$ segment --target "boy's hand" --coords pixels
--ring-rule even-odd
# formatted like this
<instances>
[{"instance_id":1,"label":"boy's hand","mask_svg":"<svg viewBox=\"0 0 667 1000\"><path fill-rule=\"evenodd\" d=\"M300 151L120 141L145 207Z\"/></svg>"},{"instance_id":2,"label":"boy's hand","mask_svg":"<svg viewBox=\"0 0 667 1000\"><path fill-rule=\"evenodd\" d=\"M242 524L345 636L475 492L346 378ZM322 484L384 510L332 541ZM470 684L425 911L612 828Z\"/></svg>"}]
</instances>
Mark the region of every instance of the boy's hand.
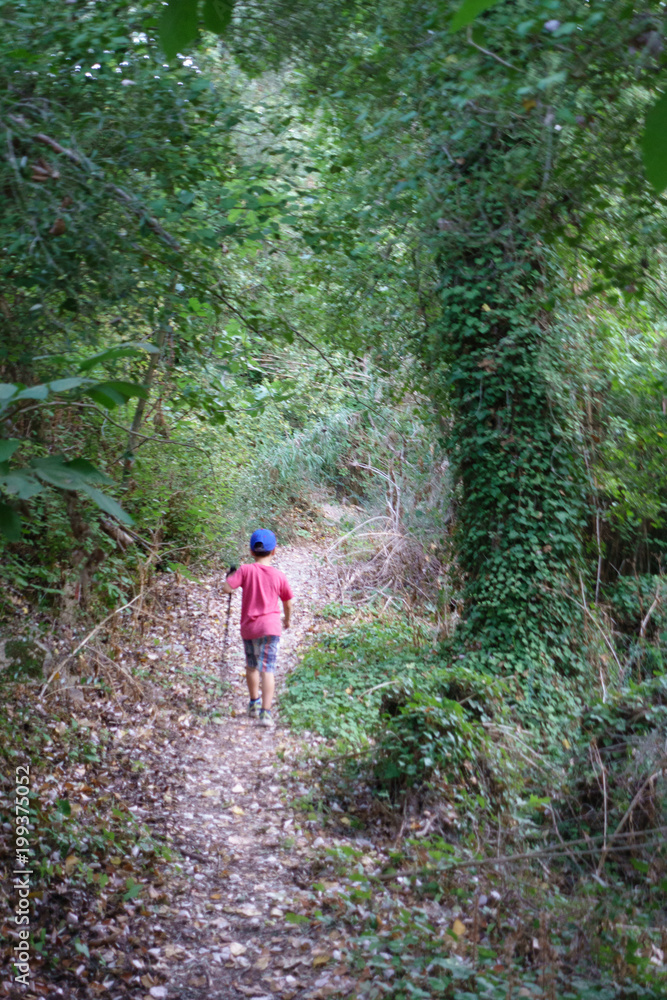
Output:
<instances>
[{"instance_id":1,"label":"boy's hand","mask_svg":"<svg viewBox=\"0 0 667 1000\"><path fill-rule=\"evenodd\" d=\"M227 582L227 578L236 571L237 567L232 565L227 572L221 586L222 593L226 595L230 595L234 592Z\"/></svg>"}]
</instances>

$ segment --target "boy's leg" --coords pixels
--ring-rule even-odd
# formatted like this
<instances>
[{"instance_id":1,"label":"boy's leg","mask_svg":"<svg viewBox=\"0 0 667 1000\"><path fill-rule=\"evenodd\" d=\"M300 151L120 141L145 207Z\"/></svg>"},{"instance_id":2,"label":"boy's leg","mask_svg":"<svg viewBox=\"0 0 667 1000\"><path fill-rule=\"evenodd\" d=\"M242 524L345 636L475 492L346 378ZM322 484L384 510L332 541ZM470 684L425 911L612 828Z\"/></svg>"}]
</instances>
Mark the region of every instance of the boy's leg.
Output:
<instances>
[{"instance_id":1,"label":"boy's leg","mask_svg":"<svg viewBox=\"0 0 667 1000\"><path fill-rule=\"evenodd\" d=\"M271 709L274 695L275 685L275 676L273 672L263 671L261 688L262 692L262 707L264 710Z\"/></svg>"},{"instance_id":2,"label":"boy's leg","mask_svg":"<svg viewBox=\"0 0 667 1000\"><path fill-rule=\"evenodd\" d=\"M275 670L279 640L278 636L267 636L263 638L258 657L258 665L261 671L262 711L271 710L275 689Z\"/></svg>"},{"instance_id":3,"label":"boy's leg","mask_svg":"<svg viewBox=\"0 0 667 1000\"><path fill-rule=\"evenodd\" d=\"M253 702L258 702L259 698L259 686L260 682L258 664L254 642L251 640L243 640L246 663L246 679L251 703L249 707L251 715L256 713L253 710Z\"/></svg>"},{"instance_id":4,"label":"boy's leg","mask_svg":"<svg viewBox=\"0 0 667 1000\"><path fill-rule=\"evenodd\" d=\"M259 697L260 674L258 669L246 667L246 677L250 700L255 702Z\"/></svg>"}]
</instances>

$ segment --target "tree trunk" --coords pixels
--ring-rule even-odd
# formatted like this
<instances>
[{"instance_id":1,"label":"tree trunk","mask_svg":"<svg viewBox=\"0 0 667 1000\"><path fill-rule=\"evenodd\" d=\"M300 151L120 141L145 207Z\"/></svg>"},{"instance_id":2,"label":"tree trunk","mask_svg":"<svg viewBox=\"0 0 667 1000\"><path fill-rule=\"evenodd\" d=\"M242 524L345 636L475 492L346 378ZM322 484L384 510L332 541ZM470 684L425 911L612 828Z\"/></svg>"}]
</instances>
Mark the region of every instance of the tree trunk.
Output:
<instances>
[{"instance_id":1,"label":"tree trunk","mask_svg":"<svg viewBox=\"0 0 667 1000\"><path fill-rule=\"evenodd\" d=\"M136 447L140 429L143 421L152 383L161 357L167 331L167 326L160 326L157 336L158 353L151 354L148 368L143 385L147 392L145 398L140 398L137 403L129 434L123 470L123 481L127 479L134 461L134 452Z\"/></svg>"}]
</instances>

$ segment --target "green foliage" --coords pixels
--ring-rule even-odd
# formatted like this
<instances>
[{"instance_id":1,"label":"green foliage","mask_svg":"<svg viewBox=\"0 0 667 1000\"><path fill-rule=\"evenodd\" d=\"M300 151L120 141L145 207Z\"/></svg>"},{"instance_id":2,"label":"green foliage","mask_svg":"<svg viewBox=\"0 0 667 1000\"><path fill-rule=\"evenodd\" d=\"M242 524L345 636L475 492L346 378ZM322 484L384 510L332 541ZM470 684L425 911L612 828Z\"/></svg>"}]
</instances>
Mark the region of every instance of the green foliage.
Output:
<instances>
[{"instance_id":1,"label":"green foliage","mask_svg":"<svg viewBox=\"0 0 667 1000\"><path fill-rule=\"evenodd\" d=\"M159 33L161 44L168 59L174 58L179 50L188 48L198 35L198 4L192 0L171 0L161 15L159 26Z\"/></svg>"},{"instance_id":2,"label":"green foliage","mask_svg":"<svg viewBox=\"0 0 667 1000\"><path fill-rule=\"evenodd\" d=\"M199 0L170 0L159 20L158 29L161 45L167 57L172 60L179 52L185 52L197 38L199 34L199 22L200 14L206 29L217 34L223 34L230 23L234 8L234 0L203 0L201 13Z\"/></svg>"},{"instance_id":3,"label":"green foliage","mask_svg":"<svg viewBox=\"0 0 667 1000\"><path fill-rule=\"evenodd\" d=\"M312 731L336 741L341 751L365 751L374 779L379 790L395 799L409 789L429 790L479 812L505 803L512 777L506 752L491 740L484 725L503 716L504 684L462 667L443 667L436 654L414 646L414 628L399 619L373 620L321 636L290 677L280 708L293 727Z\"/></svg>"},{"instance_id":4,"label":"green foliage","mask_svg":"<svg viewBox=\"0 0 667 1000\"><path fill-rule=\"evenodd\" d=\"M415 662L415 651L410 648L415 636L408 624L395 620L371 620L327 634L305 654L297 670L291 674L284 694L281 699L281 710L294 728L310 730L326 737L339 739L342 748L358 748L366 744L376 725L383 692L389 683L396 682L405 671L420 671L420 665ZM399 654L393 659L392 652Z\"/></svg>"},{"instance_id":5,"label":"green foliage","mask_svg":"<svg viewBox=\"0 0 667 1000\"><path fill-rule=\"evenodd\" d=\"M654 673L664 670L667 660L667 616L665 612L665 597L667 593L667 585L662 577L645 574L634 577L621 577L602 588L603 597L609 608L609 612L618 634L617 643L620 651L625 658L625 674L637 681L650 677Z\"/></svg>"},{"instance_id":6,"label":"green foliage","mask_svg":"<svg viewBox=\"0 0 667 1000\"><path fill-rule=\"evenodd\" d=\"M322 259L316 266L334 295L339 343L350 339L350 302L364 310L360 271L368 271L365 293L393 331L399 325L408 350L419 360L418 373L406 370L406 383L425 391L436 411L436 432L449 452L458 493L453 541L466 595L458 646L476 670L516 677L512 695L537 717L576 712L586 680L579 575L594 546L586 544L599 484L581 434L581 410L562 389L568 366L562 355L554 365L561 325L585 264L590 287L581 293L584 302L597 287L609 292L609 302L628 301L661 272L646 261L646 240L663 240L662 214L641 174L640 123L654 85L658 48L648 42L658 27L652 12L637 14L619 3L612 18L608 5L486 4L461 5L372 4L356 12L356 31L333 37L325 63L315 56L315 37L299 36L311 89L325 95L321 104L345 151L322 159L318 167L327 173L327 195L303 237ZM270 36L280 55L294 56L297 45L285 35L301 22L289 3L274 11ZM361 331L366 344L378 345L378 329L363 315ZM454 32L488 9L472 33ZM272 60L251 24L257 52ZM651 469L651 491L659 499L659 476ZM339 21L350 15L347 3L338 4ZM618 493L626 489L619 461ZM420 323L405 319L412 308Z\"/></svg>"},{"instance_id":7,"label":"green foliage","mask_svg":"<svg viewBox=\"0 0 667 1000\"><path fill-rule=\"evenodd\" d=\"M467 26L476 19L478 15L492 7L497 5L500 0L464 0L452 19L450 29L453 32Z\"/></svg>"},{"instance_id":8,"label":"green foliage","mask_svg":"<svg viewBox=\"0 0 667 1000\"><path fill-rule=\"evenodd\" d=\"M210 31L220 34L224 32L228 27L232 17L234 9L234 0L205 0L203 10L203 18L206 28Z\"/></svg>"},{"instance_id":9,"label":"green foliage","mask_svg":"<svg viewBox=\"0 0 667 1000\"><path fill-rule=\"evenodd\" d=\"M28 465L23 467L11 467L7 461L0 462L0 486L8 495L24 501L39 495L48 486L67 492L81 491L91 498L99 508L123 523L132 524L132 519L114 499L96 488L95 484L113 484L113 480L83 458L66 460L64 455L52 455L31 458ZM3 503L2 508L6 513L0 517L0 530L10 542L20 539L20 518L10 505ZM11 446L11 454L16 450L14 446L22 442L5 442Z\"/></svg>"},{"instance_id":10,"label":"green foliage","mask_svg":"<svg viewBox=\"0 0 667 1000\"><path fill-rule=\"evenodd\" d=\"M108 599L126 592L136 568L135 548L119 561L102 532L96 510L136 529L145 550L147 533L197 555L219 543L234 545L239 519L231 510L218 529L215 505L229 502L230 490L206 477L206 434L197 417L222 426L261 413L273 398L286 398L269 379L255 386L246 376L268 336L294 339L287 327L244 290L266 236L279 234L278 216L285 211L293 189L264 149L277 144L271 110L241 107L235 74L213 53L199 60L207 74L189 58L165 67L155 34L155 5L147 2L117 15L96 6L74 29L70 10L5 4L2 113L9 153L0 164L4 261L0 407L10 444L2 445L0 525L10 546L3 554L3 576L21 590L29 579L45 595L56 592L68 576L79 574L84 603L92 574ZM171 480L188 487L167 498L158 477L152 500L141 467L143 451L154 439L162 443L161 457ZM266 142L238 145L232 130L244 119ZM231 3L205 3L205 21L230 19ZM187 448L203 448L204 461L188 461ZM193 5L179 4L158 10L167 17ZM222 466L236 468L224 446Z\"/></svg>"},{"instance_id":11,"label":"green foliage","mask_svg":"<svg viewBox=\"0 0 667 1000\"><path fill-rule=\"evenodd\" d=\"M663 94L649 109L646 114L644 131L642 137L642 150L646 176L656 190L658 194L662 193L667 186L667 94Z\"/></svg>"},{"instance_id":12,"label":"green foliage","mask_svg":"<svg viewBox=\"0 0 667 1000\"><path fill-rule=\"evenodd\" d=\"M472 815L480 816L489 808L495 811L508 805L511 797L510 786L515 784L509 758L502 744L491 739L487 727L494 719L499 723L505 715L504 703L505 685L481 676L464 666L444 667L435 655L423 659L413 674L402 677L389 692L385 692L381 705L382 728L378 732L378 744L373 766L379 782L394 797L411 787L428 789L445 799L456 801Z\"/></svg>"},{"instance_id":13,"label":"green foliage","mask_svg":"<svg viewBox=\"0 0 667 1000\"><path fill-rule=\"evenodd\" d=\"M652 1000L661 995L665 980L649 963L650 938L637 928L625 934L609 932L606 927L615 920L623 922L625 911L619 892L612 905L588 916L587 933L589 945L584 956L576 927L585 902L570 907L562 898L546 907L549 924L549 945L558 956L568 956L562 963L549 957L529 958L533 943L541 938L540 922L525 913L507 912L487 900L478 911L478 919L492 930L477 949L450 930L444 933L432 916L439 905L420 900L409 906L384 902L382 924L374 915L358 921L358 944L352 961L355 970L371 969L371 974L358 995L373 1000L385 997L395 1000L469 1000L480 997L490 1000L506 1000L516 990L520 996L537 1000L545 995L545 982L561 1000ZM473 883L457 888L457 898L467 912L468 926L472 921L473 900L479 891ZM511 930L515 938L525 944L508 955L503 947L502 934ZM530 893L545 907L538 890ZM621 965L622 972L616 972L613 965Z\"/></svg>"}]
</instances>

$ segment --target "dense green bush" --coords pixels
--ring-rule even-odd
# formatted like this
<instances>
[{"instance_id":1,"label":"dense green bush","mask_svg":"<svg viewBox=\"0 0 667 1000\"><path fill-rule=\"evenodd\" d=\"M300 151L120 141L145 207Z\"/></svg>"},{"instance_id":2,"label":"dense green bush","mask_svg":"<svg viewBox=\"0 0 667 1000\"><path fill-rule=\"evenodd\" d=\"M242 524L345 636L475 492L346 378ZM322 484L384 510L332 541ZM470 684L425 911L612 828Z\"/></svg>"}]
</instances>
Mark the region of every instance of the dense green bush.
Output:
<instances>
[{"instance_id":1,"label":"dense green bush","mask_svg":"<svg viewBox=\"0 0 667 1000\"><path fill-rule=\"evenodd\" d=\"M351 626L345 622L351 611L332 604L327 610L326 617L330 619L343 615L341 623L335 632L322 635L318 642L307 650L297 669L289 677L281 702L281 711L295 729L307 729L339 742L341 751L356 750L368 746L373 739L384 690L406 672L416 671L420 677L424 668L417 660L419 653L414 647L415 633L409 623L396 619L379 620L367 619Z\"/></svg>"},{"instance_id":2,"label":"dense green bush","mask_svg":"<svg viewBox=\"0 0 667 1000\"><path fill-rule=\"evenodd\" d=\"M487 724L501 721L504 714L505 685L498 680L475 673L464 666L443 667L439 655L423 642L416 647L414 626L402 618L373 619L323 635L308 651L290 678L280 708L294 728L311 730L336 741L341 754L364 751L364 771L370 774L378 792L394 801L410 789L424 798L435 794L485 812L488 806L497 809L505 803L512 778L507 755L500 740L490 734Z\"/></svg>"}]
</instances>

